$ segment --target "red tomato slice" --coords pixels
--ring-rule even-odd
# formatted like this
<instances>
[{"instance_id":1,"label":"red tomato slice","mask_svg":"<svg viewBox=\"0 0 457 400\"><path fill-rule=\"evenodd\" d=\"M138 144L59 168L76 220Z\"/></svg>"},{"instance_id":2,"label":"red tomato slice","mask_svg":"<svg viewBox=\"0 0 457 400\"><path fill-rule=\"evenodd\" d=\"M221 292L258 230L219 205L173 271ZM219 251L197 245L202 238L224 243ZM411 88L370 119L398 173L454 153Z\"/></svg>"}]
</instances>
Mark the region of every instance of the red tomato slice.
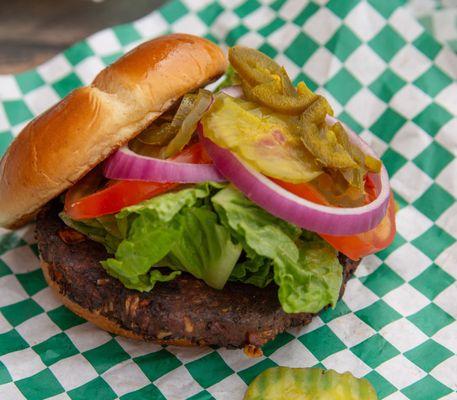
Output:
<instances>
[{"instance_id":1,"label":"red tomato slice","mask_svg":"<svg viewBox=\"0 0 457 400\"><path fill-rule=\"evenodd\" d=\"M323 238L337 250L354 260L357 260L363 257L381 250L390 245L394 238L396 232L395 217L395 204L393 194L391 196L387 211L385 216L377 226L371 230L360 234L343 236L338 236L323 234L318 234ZM302 198L312 201L319 204L330 205L322 195L313 187L305 183L301 184L296 184L275 180L280 186ZM367 203L373 200L377 195L373 183L368 177L365 184L367 195Z\"/></svg>"},{"instance_id":2,"label":"red tomato slice","mask_svg":"<svg viewBox=\"0 0 457 400\"><path fill-rule=\"evenodd\" d=\"M100 171L97 169L90 173L70 189L67 191L65 199L65 212L72 218L76 220L94 218L110 214L116 213L125 207L130 206L168 191L179 185L176 183L162 183L138 181L109 181L102 190L95 191L102 178ZM202 164L211 162L201 143L196 143L186 148L172 159L179 162Z\"/></svg>"}]
</instances>

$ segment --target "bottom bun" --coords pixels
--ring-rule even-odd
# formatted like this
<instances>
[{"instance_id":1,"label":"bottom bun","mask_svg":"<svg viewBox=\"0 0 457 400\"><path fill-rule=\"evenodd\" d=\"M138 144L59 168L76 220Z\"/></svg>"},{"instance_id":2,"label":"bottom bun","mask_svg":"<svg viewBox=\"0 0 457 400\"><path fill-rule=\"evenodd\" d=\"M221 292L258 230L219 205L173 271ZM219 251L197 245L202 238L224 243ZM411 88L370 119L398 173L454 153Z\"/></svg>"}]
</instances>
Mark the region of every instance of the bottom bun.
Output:
<instances>
[{"instance_id":1,"label":"bottom bun","mask_svg":"<svg viewBox=\"0 0 457 400\"><path fill-rule=\"evenodd\" d=\"M49 285L57 294L65 306L79 316L112 333L135 339L182 346L200 345L213 345L237 348L247 346L261 346L288 328L308 324L315 315L308 313L288 314L283 311L277 298L277 288L274 284L262 289L246 284L229 282L221 291L209 287L202 281L184 273L172 281L157 284L151 292L140 292L126 288L116 279L107 274L99 262L109 257L102 245L88 239L65 226L58 216L61 206L55 202L42 209L37 219L37 237L44 275ZM340 255L339 259L344 271L341 295L350 276L359 263Z\"/></svg>"}]
</instances>

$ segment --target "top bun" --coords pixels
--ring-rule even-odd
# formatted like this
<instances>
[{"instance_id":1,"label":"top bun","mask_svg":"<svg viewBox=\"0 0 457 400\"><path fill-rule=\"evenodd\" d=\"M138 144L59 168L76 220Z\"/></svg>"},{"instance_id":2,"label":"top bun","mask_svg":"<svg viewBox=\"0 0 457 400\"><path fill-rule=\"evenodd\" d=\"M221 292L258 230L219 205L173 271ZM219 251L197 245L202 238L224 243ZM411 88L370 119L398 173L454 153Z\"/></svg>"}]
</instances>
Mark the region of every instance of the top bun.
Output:
<instances>
[{"instance_id":1,"label":"top bun","mask_svg":"<svg viewBox=\"0 0 457 400\"><path fill-rule=\"evenodd\" d=\"M42 206L70 187L114 151L132 139L183 95L215 79L225 71L227 62L221 50L209 40L186 34L172 34L145 42L99 73L91 85L75 90L53 107L29 123L13 142L0 162L0 227L16 228L30 220Z\"/></svg>"}]
</instances>

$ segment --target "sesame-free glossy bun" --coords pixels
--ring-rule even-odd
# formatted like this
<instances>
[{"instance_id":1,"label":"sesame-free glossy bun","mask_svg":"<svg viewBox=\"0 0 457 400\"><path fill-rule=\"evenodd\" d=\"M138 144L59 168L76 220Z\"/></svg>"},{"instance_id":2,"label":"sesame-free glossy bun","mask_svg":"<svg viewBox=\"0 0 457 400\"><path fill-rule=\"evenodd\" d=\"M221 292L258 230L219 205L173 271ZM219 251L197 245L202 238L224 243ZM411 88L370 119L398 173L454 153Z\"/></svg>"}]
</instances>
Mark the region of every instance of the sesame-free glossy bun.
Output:
<instances>
[{"instance_id":1,"label":"sesame-free glossy bun","mask_svg":"<svg viewBox=\"0 0 457 400\"><path fill-rule=\"evenodd\" d=\"M145 42L99 73L91 86L76 89L56 105L29 123L13 142L0 162L0 226L14 228L28 222L43 205L73 185L96 165L108 157L112 152L132 139L183 95L215 79L225 71L227 62L221 50L208 40L187 34L172 34Z\"/></svg>"}]
</instances>

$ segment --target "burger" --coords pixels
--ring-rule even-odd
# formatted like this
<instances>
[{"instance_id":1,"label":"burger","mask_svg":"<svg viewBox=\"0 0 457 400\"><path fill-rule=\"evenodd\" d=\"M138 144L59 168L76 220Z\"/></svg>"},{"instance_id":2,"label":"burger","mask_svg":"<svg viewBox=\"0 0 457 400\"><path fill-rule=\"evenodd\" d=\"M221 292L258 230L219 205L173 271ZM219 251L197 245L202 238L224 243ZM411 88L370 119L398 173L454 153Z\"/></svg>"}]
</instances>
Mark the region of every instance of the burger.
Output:
<instances>
[{"instance_id":1,"label":"burger","mask_svg":"<svg viewBox=\"0 0 457 400\"><path fill-rule=\"evenodd\" d=\"M311 91L304 82L293 83L284 68L257 50L237 45L228 51L228 60L217 46L206 39L184 34L172 34L145 42L99 73L91 85L76 89L56 105L29 123L13 142L0 162L0 226L16 229L36 217L36 231L43 275L65 306L78 315L112 333L162 344L187 345L211 345L250 349L251 353L289 327L307 324L322 309L334 307L361 258L389 246L395 233L394 204L385 168L371 148L336 118L326 98Z\"/></svg>"}]
</instances>

